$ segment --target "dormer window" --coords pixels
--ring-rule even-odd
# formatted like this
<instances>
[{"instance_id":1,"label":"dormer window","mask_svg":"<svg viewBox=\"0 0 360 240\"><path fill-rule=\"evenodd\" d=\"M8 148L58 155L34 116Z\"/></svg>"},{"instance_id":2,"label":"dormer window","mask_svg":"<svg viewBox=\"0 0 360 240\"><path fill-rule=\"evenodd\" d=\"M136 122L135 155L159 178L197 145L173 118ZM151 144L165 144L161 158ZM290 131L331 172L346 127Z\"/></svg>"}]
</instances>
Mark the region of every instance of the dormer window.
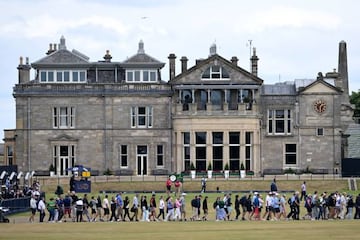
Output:
<instances>
[{"instance_id":1,"label":"dormer window","mask_svg":"<svg viewBox=\"0 0 360 240\"><path fill-rule=\"evenodd\" d=\"M229 79L229 75L226 69L220 66L212 65L214 66L211 66L205 70L202 76L202 79L216 79L218 80L227 79L225 80Z\"/></svg>"},{"instance_id":2,"label":"dormer window","mask_svg":"<svg viewBox=\"0 0 360 240\"><path fill-rule=\"evenodd\" d=\"M86 70L41 70L40 73L40 77L39 81L42 83L67 83L71 82L78 83L84 83L86 82L87 74Z\"/></svg>"},{"instance_id":3,"label":"dormer window","mask_svg":"<svg viewBox=\"0 0 360 240\"><path fill-rule=\"evenodd\" d=\"M157 80L157 71L155 70L126 70L126 82L156 82Z\"/></svg>"}]
</instances>

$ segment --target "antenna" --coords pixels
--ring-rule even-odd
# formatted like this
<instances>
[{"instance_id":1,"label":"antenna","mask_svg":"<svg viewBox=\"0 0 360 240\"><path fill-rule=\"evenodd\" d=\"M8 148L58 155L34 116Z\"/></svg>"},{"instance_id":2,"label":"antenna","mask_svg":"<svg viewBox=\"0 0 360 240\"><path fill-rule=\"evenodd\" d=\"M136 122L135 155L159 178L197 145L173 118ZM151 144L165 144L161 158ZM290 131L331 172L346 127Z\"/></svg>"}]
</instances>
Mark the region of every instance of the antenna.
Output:
<instances>
[{"instance_id":1,"label":"antenna","mask_svg":"<svg viewBox=\"0 0 360 240\"><path fill-rule=\"evenodd\" d=\"M249 44L249 57L251 58L252 42L252 40L248 40Z\"/></svg>"},{"instance_id":2,"label":"antenna","mask_svg":"<svg viewBox=\"0 0 360 240\"><path fill-rule=\"evenodd\" d=\"M249 52L250 66L250 70L248 71L251 71L252 64L251 61L251 56L252 44L252 40L248 40L248 42L247 46L249 46Z\"/></svg>"}]
</instances>

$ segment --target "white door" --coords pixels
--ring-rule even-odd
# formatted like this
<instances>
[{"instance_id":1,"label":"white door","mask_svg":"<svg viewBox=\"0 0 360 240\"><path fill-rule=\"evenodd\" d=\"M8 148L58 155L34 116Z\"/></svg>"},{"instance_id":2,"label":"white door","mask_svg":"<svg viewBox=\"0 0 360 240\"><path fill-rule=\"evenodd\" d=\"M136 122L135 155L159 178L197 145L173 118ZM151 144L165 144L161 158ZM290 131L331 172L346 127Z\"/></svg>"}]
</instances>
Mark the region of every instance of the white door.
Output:
<instances>
[{"instance_id":1,"label":"white door","mask_svg":"<svg viewBox=\"0 0 360 240\"><path fill-rule=\"evenodd\" d=\"M137 174L138 176L142 176L147 175L147 146L145 145L141 145L137 146Z\"/></svg>"}]
</instances>

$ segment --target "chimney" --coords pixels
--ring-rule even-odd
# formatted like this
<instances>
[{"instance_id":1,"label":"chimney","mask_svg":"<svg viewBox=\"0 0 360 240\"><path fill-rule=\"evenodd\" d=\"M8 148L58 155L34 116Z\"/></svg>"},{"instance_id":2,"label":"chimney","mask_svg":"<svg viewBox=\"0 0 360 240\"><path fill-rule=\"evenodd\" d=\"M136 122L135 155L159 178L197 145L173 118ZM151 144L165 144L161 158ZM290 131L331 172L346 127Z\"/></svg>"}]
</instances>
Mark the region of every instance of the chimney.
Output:
<instances>
[{"instance_id":1,"label":"chimney","mask_svg":"<svg viewBox=\"0 0 360 240\"><path fill-rule=\"evenodd\" d=\"M258 75L258 62L259 58L256 55L256 48L253 48L253 54L251 58L250 57L251 65L251 73L256 76Z\"/></svg>"},{"instance_id":2,"label":"chimney","mask_svg":"<svg viewBox=\"0 0 360 240\"><path fill-rule=\"evenodd\" d=\"M215 43L213 44L212 44L210 48L210 52L209 57L210 57L217 54L216 50L217 52L216 48L217 50L216 45Z\"/></svg>"},{"instance_id":3,"label":"chimney","mask_svg":"<svg viewBox=\"0 0 360 240\"><path fill-rule=\"evenodd\" d=\"M170 53L168 57L169 61L169 77L171 81L175 76L175 63L176 55L173 53L171 53L171 55Z\"/></svg>"},{"instance_id":4,"label":"chimney","mask_svg":"<svg viewBox=\"0 0 360 240\"><path fill-rule=\"evenodd\" d=\"M31 66L29 64L29 60L27 56L26 58L26 62L24 65L23 61L23 57L21 55L20 59L18 67L17 66L18 72L18 78L19 84L26 83L30 81L30 72Z\"/></svg>"},{"instance_id":5,"label":"chimney","mask_svg":"<svg viewBox=\"0 0 360 240\"><path fill-rule=\"evenodd\" d=\"M110 53L109 54L109 50L106 50L106 53L103 58L104 58L105 62L111 62L112 57Z\"/></svg>"},{"instance_id":6,"label":"chimney","mask_svg":"<svg viewBox=\"0 0 360 240\"><path fill-rule=\"evenodd\" d=\"M238 58L235 56L234 55L231 59L232 64L236 66L238 66Z\"/></svg>"},{"instance_id":7,"label":"chimney","mask_svg":"<svg viewBox=\"0 0 360 240\"><path fill-rule=\"evenodd\" d=\"M66 50L66 46L65 41L66 43L64 36L61 36L60 40L59 49L60 50Z\"/></svg>"},{"instance_id":8,"label":"chimney","mask_svg":"<svg viewBox=\"0 0 360 240\"><path fill-rule=\"evenodd\" d=\"M52 53L53 51L54 53L53 46L50 42L49 47L49 48L47 52L46 51L46 55L48 55Z\"/></svg>"},{"instance_id":9,"label":"chimney","mask_svg":"<svg viewBox=\"0 0 360 240\"><path fill-rule=\"evenodd\" d=\"M57 51L57 44L55 42L53 45L53 50L56 51Z\"/></svg>"},{"instance_id":10,"label":"chimney","mask_svg":"<svg viewBox=\"0 0 360 240\"><path fill-rule=\"evenodd\" d=\"M343 100L349 99L348 98L349 94L348 81L348 76L347 57L347 50L346 43L345 41L341 41L339 44L339 50L338 67L338 71L340 75L340 79L343 92L343 96L346 96L346 99Z\"/></svg>"},{"instance_id":11,"label":"chimney","mask_svg":"<svg viewBox=\"0 0 360 240\"><path fill-rule=\"evenodd\" d=\"M181 63L181 71L182 73L187 71L187 64L188 60L186 56L184 56L180 59Z\"/></svg>"}]
</instances>

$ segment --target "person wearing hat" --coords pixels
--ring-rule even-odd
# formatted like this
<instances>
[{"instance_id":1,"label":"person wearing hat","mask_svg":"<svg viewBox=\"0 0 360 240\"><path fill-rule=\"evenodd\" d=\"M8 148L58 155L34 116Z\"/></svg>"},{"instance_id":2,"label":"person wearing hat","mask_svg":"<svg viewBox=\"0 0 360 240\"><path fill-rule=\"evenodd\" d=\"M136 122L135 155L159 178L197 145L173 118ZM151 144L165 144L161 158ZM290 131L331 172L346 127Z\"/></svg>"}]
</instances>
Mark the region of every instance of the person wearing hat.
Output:
<instances>
[{"instance_id":1,"label":"person wearing hat","mask_svg":"<svg viewBox=\"0 0 360 240\"><path fill-rule=\"evenodd\" d=\"M254 220L260 220L260 205L259 196L258 192L254 192L254 196L253 205L254 210L253 213L254 211L253 217L254 215Z\"/></svg>"},{"instance_id":2,"label":"person wearing hat","mask_svg":"<svg viewBox=\"0 0 360 240\"><path fill-rule=\"evenodd\" d=\"M82 222L82 221L83 208L84 206L82 198L78 198L78 200L76 202L76 222Z\"/></svg>"},{"instance_id":3,"label":"person wearing hat","mask_svg":"<svg viewBox=\"0 0 360 240\"><path fill-rule=\"evenodd\" d=\"M265 202L265 211L262 218L264 220L268 220L272 218L272 197L273 193L271 192L270 192L266 195Z\"/></svg>"},{"instance_id":4,"label":"person wearing hat","mask_svg":"<svg viewBox=\"0 0 360 240\"><path fill-rule=\"evenodd\" d=\"M181 219L185 220L184 221L188 220L186 218L186 203L185 199L186 193L182 193L180 199L181 205L180 209L181 215Z\"/></svg>"}]
</instances>

